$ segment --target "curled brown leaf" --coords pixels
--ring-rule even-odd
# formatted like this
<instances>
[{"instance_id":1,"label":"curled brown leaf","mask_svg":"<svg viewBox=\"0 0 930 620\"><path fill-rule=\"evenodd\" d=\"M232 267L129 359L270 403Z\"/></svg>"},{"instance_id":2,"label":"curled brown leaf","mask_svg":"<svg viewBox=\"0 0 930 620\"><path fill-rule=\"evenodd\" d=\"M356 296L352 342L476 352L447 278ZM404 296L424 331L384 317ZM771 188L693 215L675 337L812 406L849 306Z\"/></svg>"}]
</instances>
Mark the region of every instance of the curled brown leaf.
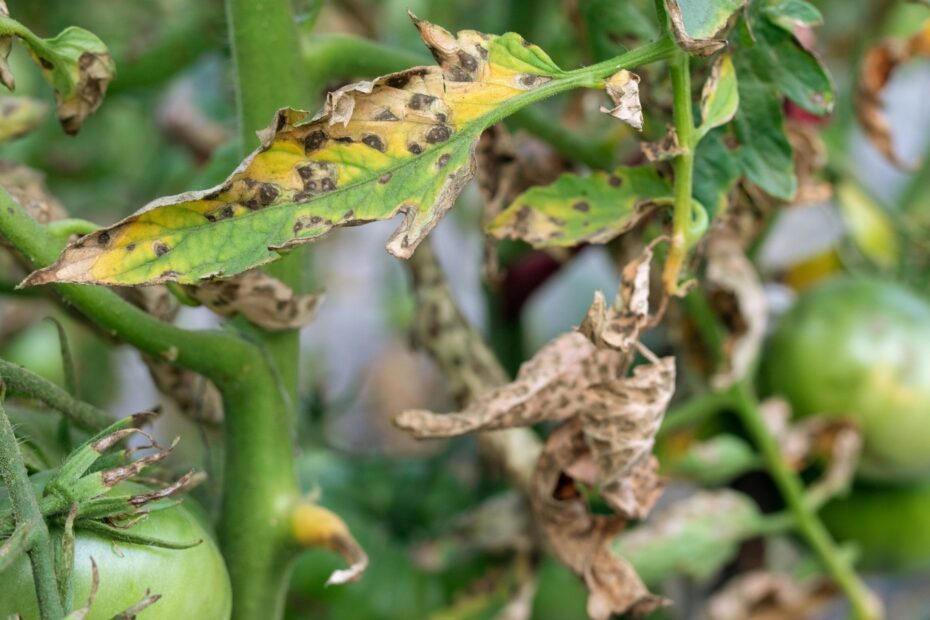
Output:
<instances>
[{"instance_id":1,"label":"curled brown leaf","mask_svg":"<svg viewBox=\"0 0 930 620\"><path fill-rule=\"evenodd\" d=\"M762 620L812 618L836 597L836 587L824 579L817 579L803 583L799 582L784 574L758 570L735 577L720 591L710 598L701 617L704 620Z\"/></svg>"},{"instance_id":2,"label":"curled brown leaf","mask_svg":"<svg viewBox=\"0 0 930 620\"><path fill-rule=\"evenodd\" d=\"M364 550L354 538L343 520L337 515L324 507L308 502L300 502L292 511L291 529L293 538L296 543L306 548L323 547L340 554L349 566L345 569L333 571L325 585L340 585L360 579L368 565L368 557Z\"/></svg>"},{"instance_id":3,"label":"curled brown leaf","mask_svg":"<svg viewBox=\"0 0 930 620\"><path fill-rule=\"evenodd\" d=\"M639 76L624 69L622 69L605 81L605 87L608 95L614 103L614 108L600 107L600 111L620 120L626 123L638 131L643 131L643 118L642 107L639 96Z\"/></svg>"},{"instance_id":4,"label":"curled brown leaf","mask_svg":"<svg viewBox=\"0 0 930 620\"><path fill-rule=\"evenodd\" d=\"M902 170L912 170L915 166L904 161L899 157L894 148L890 125L884 110L883 93L895 70L901 65L918 56L930 57L930 19L916 34L906 40L886 39L868 50L861 64L855 99L855 108L857 117L868 138L890 163Z\"/></svg>"},{"instance_id":5,"label":"curled brown leaf","mask_svg":"<svg viewBox=\"0 0 930 620\"><path fill-rule=\"evenodd\" d=\"M234 277L220 280L208 280L192 286L185 286L185 292L191 297L223 316L241 315L265 330L277 331L298 329L312 321L323 298L321 294L297 294L280 280L256 269L244 272Z\"/></svg>"},{"instance_id":6,"label":"curled brown leaf","mask_svg":"<svg viewBox=\"0 0 930 620\"><path fill-rule=\"evenodd\" d=\"M677 133L673 127L669 125L665 135L659 140L655 142L644 142L640 143L640 148L646 158L651 162L664 161L676 157L685 153L686 149L680 145Z\"/></svg>"}]
</instances>

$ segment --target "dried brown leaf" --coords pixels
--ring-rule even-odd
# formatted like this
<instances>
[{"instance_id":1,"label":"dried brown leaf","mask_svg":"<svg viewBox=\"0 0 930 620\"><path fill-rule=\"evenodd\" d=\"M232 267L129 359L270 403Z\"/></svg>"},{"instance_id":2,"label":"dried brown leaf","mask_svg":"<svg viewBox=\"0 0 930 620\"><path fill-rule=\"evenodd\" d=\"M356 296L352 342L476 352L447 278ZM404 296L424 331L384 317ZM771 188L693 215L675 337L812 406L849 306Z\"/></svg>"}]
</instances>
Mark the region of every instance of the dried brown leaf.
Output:
<instances>
[{"instance_id":1,"label":"dried brown leaf","mask_svg":"<svg viewBox=\"0 0 930 620\"><path fill-rule=\"evenodd\" d=\"M599 110L626 123L638 131L643 131L643 118L642 107L639 96L639 87L640 77L622 68L605 82L606 92L615 105L612 109L602 105Z\"/></svg>"},{"instance_id":2,"label":"dried brown leaf","mask_svg":"<svg viewBox=\"0 0 930 620\"><path fill-rule=\"evenodd\" d=\"M902 170L912 170L916 166L902 161L895 151L889 122L884 112L883 91L898 67L916 57L930 57L930 20L928 20L917 34L905 40L889 39L883 41L868 50L861 64L855 96L855 108L858 119L868 138L890 163Z\"/></svg>"},{"instance_id":3,"label":"dried brown leaf","mask_svg":"<svg viewBox=\"0 0 930 620\"><path fill-rule=\"evenodd\" d=\"M588 615L595 619L608 619L612 614L631 613L636 617L642 616L665 604L663 599L651 594L628 562L610 551L608 544L626 524L626 519L619 515L604 516L591 514L585 501L575 488L572 479L565 474L577 461L587 456L588 448L581 430L581 421L577 418L568 421L551 434L539 459L534 479L533 508L538 523L556 556L584 581L589 593L587 608Z\"/></svg>"},{"instance_id":4,"label":"dried brown leaf","mask_svg":"<svg viewBox=\"0 0 930 620\"><path fill-rule=\"evenodd\" d=\"M836 598L836 587L826 580L818 579L802 584L787 575L760 570L735 577L720 591L710 598L702 615L702 620L797 620L814 617Z\"/></svg>"},{"instance_id":5,"label":"dried brown leaf","mask_svg":"<svg viewBox=\"0 0 930 620\"><path fill-rule=\"evenodd\" d=\"M0 160L0 183L30 216L40 224L44 224L67 217L67 213L60 203L49 191L45 183L43 174L26 166L10 161Z\"/></svg>"},{"instance_id":6,"label":"dried brown leaf","mask_svg":"<svg viewBox=\"0 0 930 620\"><path fill-rule=\"evenodd\" d=\"M182 414L192 420L209 425L220 425L223 420L223 409L222 396L214 384L200 375L173 365L166 361L148 356L142 357L157 388L174 402Z\"/></svg>"},{"instance_id":7,"label":"dried brown leaf","mask_svg":"<svg viewBox=\"0 0 930 620\"><path fill-rule=\"evenodd\" d=\"M768 316L768 306L762 283L751 261L747 258L737 235L729 230L717 227L709 237L706 248L707 265L705 275L705 280L711 300L728 331L723 346L726 367L717 371L710 381L715 389L723 390L743 379L750 371L759 353L765 334Z\"/></svg>"},{"instance_id":8,"label":"dried brown leaf","mask_svg":"<svg viewBox=\"0 0 930 620\"><path fill-rule=\"evenodd\" d=\"M242 315L254 324L271 331L298 329L312 321L323 298L322 294L295 294L291 288L275 278L255 268L228 279L204 281L197 285L184 287L187 294L222 316Z\"/></svg>"},{"instance_id":9,"label":"dried brown leaf","mask_svg":"<svg viewBox=\"0 0 930 620\"><path fill-rule=\"evenodd\" d=\"M307 502L301 502L293 510L291 526L295 542L305 548L326 548L341 555L349 566L348 568L334 571L327 581L326 585L339 585L358 580L363 574L368 564L367 554L353 537L343 520L336 514L321 506Z\"/></svg>"},{"instance_id":10,"label":"dried brown leaf","mask_svg":"<svg viewBox=\"0 0 930 620\"><path fill-rule=\"evenodd\" d=\"M655 142L644 142L640 143L640 147L646 159L652 162L668 160L686 153L686 149L680 145L677 133L673 127L669 125L663 138Z\"/></svg>"}]
</instances>

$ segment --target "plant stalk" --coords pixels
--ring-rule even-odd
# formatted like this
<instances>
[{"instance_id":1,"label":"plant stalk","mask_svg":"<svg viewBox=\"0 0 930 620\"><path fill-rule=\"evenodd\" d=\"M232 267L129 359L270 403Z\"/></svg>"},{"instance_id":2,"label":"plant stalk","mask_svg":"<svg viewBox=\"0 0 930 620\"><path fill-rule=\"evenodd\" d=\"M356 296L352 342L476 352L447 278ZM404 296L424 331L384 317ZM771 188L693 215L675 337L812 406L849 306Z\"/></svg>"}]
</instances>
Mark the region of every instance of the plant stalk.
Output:
<instances>
[{"instance_id":1,"label":"plant stalk","mask_svg":"<svg viewBox=\"0 0 930 620\"><path fill-rule=\"evenodd\" d=\"M5 388L0 384L0 474L8 490L14 517L18 527L27 524L30 528L27 552L31 563L41 620L60 620L64 615L57 584L52 543L47 525L44 520L26 470L13 429L2 405Z\"/></svg>"},{"instance_id":2,"label":"plant stalk","mask_svg":"<svg viewBox=\"0 0 930 620\"><path fill-rule=\"evenodd\" d=\"M267 332L239 320L238 325L257 339L268 360L256 359L240 384L228 386L224 393L226 432L223 510L221 524L221 541L230 571L233 593L233 619L278 618L283 615L284 598L294 552L289 539L290 513L299 494L294 461L294 441L299 368L299 335L297 331ZM268 126L279 107L298 106L307 99L302 85L303 67L296 25L289 0L225 0L229 37L234 62L242 158L257 146L256 131ZM301 251L293 251L264 270L298 293L302 288Z\"/></svg>"},{"instance_id":3,"label":"plant stalk","mask_svg":"<svg viewBox=\"0 0 930 620\"><path fill-rule=\"evenodd\" d=\"M692 196L695 136L692 108L689 57L683 52L677 51L670 60L669 64L673 89L673 122L679 145L684 151L673 159L674 183L674 205L672 238L663 273L663 281L667 292L674 295L678 290L678 282L689 245L689 231L692 225L693 200Z\"/></svg>"},{"instance_id":4,"label":"plant stalk","mask_svg":"<svg viewBox=\"0 0 930 620\"><path fill-rule=\"evenodd\" d=\"M729 390L733 397L733 403L747 430L758 446L769 472L780 491L789 510L794 516L797 529L814 551L830 575L847 597L856 620L879 620L881 616L880 605L877 599L872 595L835 544L826 528L805 500L803 484L786 462L776 441L766 427L759 410L756 398L745 379Z\"/></svg>"}]
</instances>

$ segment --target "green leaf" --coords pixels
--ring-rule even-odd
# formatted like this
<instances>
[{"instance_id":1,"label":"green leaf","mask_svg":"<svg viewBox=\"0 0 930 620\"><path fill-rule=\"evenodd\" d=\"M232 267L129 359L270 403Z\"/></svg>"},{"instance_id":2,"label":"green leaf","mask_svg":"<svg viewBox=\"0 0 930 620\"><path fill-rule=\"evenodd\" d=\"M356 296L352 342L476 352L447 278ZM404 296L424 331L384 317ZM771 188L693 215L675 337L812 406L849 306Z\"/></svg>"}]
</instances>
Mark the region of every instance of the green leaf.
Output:
<instances>
[{"instance_id":1,"label":"green leaf","mask_svg":"<svg viewBox=\"0 0 930 620\"><path fill-rule=\"evenodd\" d=\"M746 0L664 0L673 33L680 47L691 54L708 55L726 46L725 41L715 38L727 24L731 16L746 4Z\"/></svg>"},{"instance_id":2,"label":"green leaf","mask_svg":"<svg viewBox=\"0 0 930 620\"><path fill-rule=\"evenodd\" d=\"M856 247L869 259L881 268L890 269L898 264L900 252L899 242L892 223L888 215L868 193L856 184L846 181L836 187L836 198L845 224Z\"/></svg>"},{"instance_id":3,"label":"green leaf","mask_svg":"<svg viewBox=\"0 0 930 620\"><path fill-rule=\"evenodd\" d=\"M764 15L772 22L792 34L797 26L814 27L822 24L823 18L819 10L813 5L805 0L782 0L773 2L762 8Z\"/></svg>"},{"instance_id":4,"label":"green leaf","mask_svg":"<svg viewBox=\"0 0 930 620\"><path fill-rule=\"evenodd\" d=\"M58 281L128 285L174 281L189 284L204 278L233 275L276 259L281 252L318 238L333 228L391 218L403 212L403 222L387 244L390 253L407 259L450 207L474 172L473 152L481 131L509 112L566 87L558 79L566 76L541 49L512 33L495 37L468 30L454 36L440 27L413 18L423 40L439 62L439 66L421 67L348 86L328 95L324 112L307 122L305 112L280 110L271 127L262 134L262 145L222 185L211 190L160 199L129 218L68 245L55 265L32 274L24 285Z\"/></svg>"},{"instance_id":5,"label":"green leaf","mask_svg":"<svg viewBox=\"0 0 930 620\"><path fill-rule=\"evenodd\" d=\"M753 3L749 11L750 26L755 45L746 48L745 53L755 56L757 65L764 68L765 73L783 94L809 112L819 115L828 114L835 104L834 88L829 74L817 58L803 47L790 31L785 29L780 23L775 22L764 12L759 3Z\"/></svg>"},{"instance_id":6,"label":"green leaf","mask_svg":"<svg viewBox=\"0 0 930 620\"><path fill-rule=\"evenodd\" d=\"M520 239L536 247L568 247L584 243L606 243L636 225L658 200L671 199L671 189L653 168L646 167L620 167L610 174L601 171L585 177L565 173L549 186L531 188L518 197L489 224L488 233L497 238Z\"/></svg>"},{"instance_id":7,"label":"green leaf","mask_svg":"<svg viewBox=\"0 0 930 620\"><path fill-rule=\"evenodd\" d=\"M732 120L736 113L739 106L739 96L736 75L733 63L729 54L724 53L718 57L703 88L701 110L701 124L697 131L698 141L710 130L725 124Z\"/></svg>"},{"instance_id":8,"label":"green leaf","mask_svg":"<svg viewBox=\"0 0 930 620\"><path fill-rule=\"evenodd\" d=\"M693 192L694 198L706 208L711 219L717 213L722 212L726 207L728 193L741 174L742 170L739 159L724 143L725 129L721 127L706 134L696 148L694 164Z\"/></svg>"},{"instance_id":9,"label":"green leaf","mask_svg":"<svg viewBox=\"0 0 930 620\"><path fill-rule=\"evenodd\" d=\"M745 54L742 49L736 51L735 58L739 96L741 104L734 119L734 132L740 144L738 156L744 175L755 184L774 197L786 200L792 199L797 190L797 181L794 171L793 150L784 132L784 119L781 102L777 88L765 78L766 66L760 66L758 58Z\"/></svg>"},{"instance_id":10,"label":"green leaf","mask_svg":"<svg viewBox=\"0 0 930 620\"><path fill-rule=\"evenodd\" d=\"M759 533L764 528L765 520L751 498L727 489L697 494L674 504L664 512L616 538L612 544L612 551L629 560L645 583L657 584L668 576L684 574L699 580L708 579L725 566L736 554L740 542Z\"/></svg>"},{"instance_id":11,"label":"green leaf","mask_svg":"<svg viewBox=\"0 0 930 620\"><path fill-rule=\"evenodd\" d=\"M705 441L692 445L685 454L671 465L670 471L673 475L685 477L705 485L716 486L726 484L738 476L761 466L760 458L747 442L734 435L723 433Z\"/></svg>"},{"instance_id":12,"label":"green leaf","mask_svg":"<svg viewBox=\"0 0 930 620\"><path fill-rule=\"evenodd\" d=\"M19 37L41 69L45 79L54 87L59 119L66 133L76 134L84 122L101 104L109 83L115 75L115 67L107 48L97 36L86 30L76 27L69 27L52 39L43 39L15 20L5 15L0 15L0 31L6 36L0 36L2 47L8 49L10 36ZM12 74L6 62L6 53L0 53L0 81L12 91L15 86Z\"/></svg>"}]
</instances>

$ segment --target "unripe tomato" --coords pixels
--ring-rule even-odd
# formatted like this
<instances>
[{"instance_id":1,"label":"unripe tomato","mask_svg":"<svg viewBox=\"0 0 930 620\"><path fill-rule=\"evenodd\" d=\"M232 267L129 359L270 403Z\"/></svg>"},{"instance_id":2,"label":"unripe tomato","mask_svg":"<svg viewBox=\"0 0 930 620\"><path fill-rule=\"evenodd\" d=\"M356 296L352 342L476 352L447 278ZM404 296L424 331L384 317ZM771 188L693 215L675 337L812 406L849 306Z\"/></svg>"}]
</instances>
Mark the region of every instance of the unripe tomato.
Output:
<instances>
[{"instance_id":1,"label":"unripe tomato","mask_svg":"<svg viewBox=\"0 0 930 620\"><path fill-rule=\"evenodd\" d=\"M770 341L763 365L763 379L769 391L786 397L799 417L820 414L848 415L860 425L865 440L859 474L867 478L900 482L911 481L930 475L930 305L906 289L889 282L841 276L803 294L793 308L783 317Z\"/></svg>"},{"instance_id":2,"label":"unripe tomato","mask_svg":"<svg viewBox=\"0 0 930 620\"><path fill-rule=\"evenodd\" d=\"M231 587L223 559L211 533L191 510L182 505L154 512L149 517L130 528L128 533L179 543L203 540L202 544L186 549L176 550L116 542L91 533L77 532L75 543L74 596L71 609L84 606L90 591L92 580L91 557L95 560L99 573L99 587L87 620L108 620L141 600L148 590L153 594L161 594L161 599L138 614L139 619L170 619L225 620L231 616ZM24 620L37 620L39 615L30 562L25 555L0 576L0 619L19 613ZM147 490L139 485L123 483L115 488L117 493L136 493Z\"/></svg>"},{"instance_id":3,"label":"unripe tomato","mask_svg":"<svg viewBox=\"0 0 930 620\"><path fill-rule=\"evenodd\" d=\"M831 532L839 541L855 543L860 554L859 565L863 568L871 570L915 570L930 567L930 484L924 483L915 487L899 486L857 485L850 495L832 501L823 508L820 515Z\"/></svg>"}]
</instances>

